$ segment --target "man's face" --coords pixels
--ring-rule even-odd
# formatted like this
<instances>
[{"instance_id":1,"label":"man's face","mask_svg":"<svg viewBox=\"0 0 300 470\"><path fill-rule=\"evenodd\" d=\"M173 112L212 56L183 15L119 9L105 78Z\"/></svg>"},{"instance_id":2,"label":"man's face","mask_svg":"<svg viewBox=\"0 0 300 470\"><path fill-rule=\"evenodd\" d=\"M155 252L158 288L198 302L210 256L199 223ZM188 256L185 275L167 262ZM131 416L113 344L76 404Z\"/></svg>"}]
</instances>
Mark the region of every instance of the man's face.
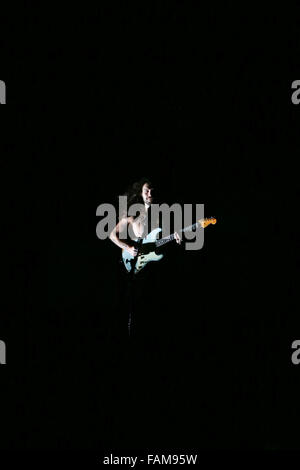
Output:
<instances>
[{"instance_id":1,"label":"man's face","mask_svg":"<svg viewBox=\"0 0 300 470\"><path fill-rule=\"evenodd\" d=\"M153 198L152 197L152 188L147 184L149 183L145 183L142 188L142 197L145 205L150 206L152 202Z\"/></svg>"}]
</instances>

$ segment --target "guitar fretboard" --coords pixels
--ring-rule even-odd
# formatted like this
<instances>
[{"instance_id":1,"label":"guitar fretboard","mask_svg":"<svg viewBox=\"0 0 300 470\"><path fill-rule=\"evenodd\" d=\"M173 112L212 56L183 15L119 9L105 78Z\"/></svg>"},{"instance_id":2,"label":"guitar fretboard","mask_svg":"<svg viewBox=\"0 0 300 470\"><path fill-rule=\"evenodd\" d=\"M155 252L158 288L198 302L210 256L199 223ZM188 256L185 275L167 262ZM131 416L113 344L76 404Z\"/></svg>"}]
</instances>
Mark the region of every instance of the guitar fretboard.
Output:
<instances>
[{"instance_id":1,"label":"guitar fretboard","mask_svg":"<svg viewBox=\"0 0 300 470\"><path fill-rule=\"evenodd\" d=\"M173 234L156 241L156 247L159 247L175 239L175 237L174 232ZM183 232L191 231L199 227L200 225L198 222L190 226L186 227L179 232L181 233L185 233Z\"/></svg>"}]
</instances>

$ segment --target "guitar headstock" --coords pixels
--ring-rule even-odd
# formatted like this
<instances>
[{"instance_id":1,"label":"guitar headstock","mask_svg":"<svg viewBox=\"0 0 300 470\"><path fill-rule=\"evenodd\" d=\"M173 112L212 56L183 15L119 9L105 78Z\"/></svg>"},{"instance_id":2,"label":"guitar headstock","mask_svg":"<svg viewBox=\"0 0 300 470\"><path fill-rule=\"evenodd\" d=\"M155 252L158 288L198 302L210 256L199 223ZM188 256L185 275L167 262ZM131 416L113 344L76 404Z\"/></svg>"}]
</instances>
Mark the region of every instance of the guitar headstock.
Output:
<instances>
[{"instance_id":1,"label":"guitar headstock","mask_svg":"<svg viewBox=\"0 0 300 470\"><path fill-rule=\"evenodd\" d=\"M213 225L216 224L217 221L216 218L212 217L209 218L199 219L198 222L201 226L203 228L207 227L208 225L213 224Z\"/></svg>"}]
</instances>

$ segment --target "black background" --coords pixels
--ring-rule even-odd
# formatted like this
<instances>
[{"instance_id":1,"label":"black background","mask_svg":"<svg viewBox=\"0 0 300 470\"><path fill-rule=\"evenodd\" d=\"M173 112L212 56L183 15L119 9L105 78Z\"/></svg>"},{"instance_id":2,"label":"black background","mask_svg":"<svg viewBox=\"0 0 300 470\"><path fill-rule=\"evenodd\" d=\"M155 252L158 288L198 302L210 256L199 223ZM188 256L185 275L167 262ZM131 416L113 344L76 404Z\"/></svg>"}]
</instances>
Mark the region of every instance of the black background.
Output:
<instances>
[{"instance_id":1,"label":"black background","mask_svg":"<svg viewBox=\"0 0 300 470\"><path fill-rule=\"evenodd\" d=\"M297 206L296 201L299 109L291 103L291 84L298 76L299 41L297 20L299 9L284 10L259 6L150 2L146 5L121 2L106 7L84 5L67 9L26 4L7 19L0 78L7 83L7 107L2 110L2 246L4 274L0 336L7 343L7 366L1 368L3 399L3 449L54 450L91 450L108 453L131 449L147 450L298 449L297 429L299 369L291 363L291 343L298 338L295 279ZM96 208L105 201L114 204L129 184L146 175L153 180L163 202L205 203L205 216L216 216L218 223L206 229L203 250L192 252L173 244L161 264L147 266L149 287L145 305L145 322L156 326L152 337L129 352L127 342L116 334L124 279L118 247L96 238Z\"/></svg>"}]
</instances>

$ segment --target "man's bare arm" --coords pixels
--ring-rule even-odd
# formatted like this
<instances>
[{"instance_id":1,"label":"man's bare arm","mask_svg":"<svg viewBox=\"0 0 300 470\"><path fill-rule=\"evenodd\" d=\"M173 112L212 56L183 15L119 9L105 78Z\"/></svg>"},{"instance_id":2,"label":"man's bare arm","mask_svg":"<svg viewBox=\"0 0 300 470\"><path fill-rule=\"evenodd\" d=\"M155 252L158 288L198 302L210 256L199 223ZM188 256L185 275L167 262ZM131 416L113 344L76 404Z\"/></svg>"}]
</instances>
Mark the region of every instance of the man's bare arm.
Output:
<instances>
[{"instance_id":1,"label":"man's bare arm","mask_svg":"<svg viewBox=\"0 0 300 470\"><path fill-rule=\"evenodd\" d=\"M119 237L120 232L125 231L126 228L127 230L128 223L129 225L132 221L132 217L127 217L120 220L118 224L116 226L112 231L109 237L113 243L115 243L119 248L124 249L130 253L131 255L136 256L137 254L137 249L133 246L128 245L125 241L122 241Z\"/></svg>"}]
</instances>

